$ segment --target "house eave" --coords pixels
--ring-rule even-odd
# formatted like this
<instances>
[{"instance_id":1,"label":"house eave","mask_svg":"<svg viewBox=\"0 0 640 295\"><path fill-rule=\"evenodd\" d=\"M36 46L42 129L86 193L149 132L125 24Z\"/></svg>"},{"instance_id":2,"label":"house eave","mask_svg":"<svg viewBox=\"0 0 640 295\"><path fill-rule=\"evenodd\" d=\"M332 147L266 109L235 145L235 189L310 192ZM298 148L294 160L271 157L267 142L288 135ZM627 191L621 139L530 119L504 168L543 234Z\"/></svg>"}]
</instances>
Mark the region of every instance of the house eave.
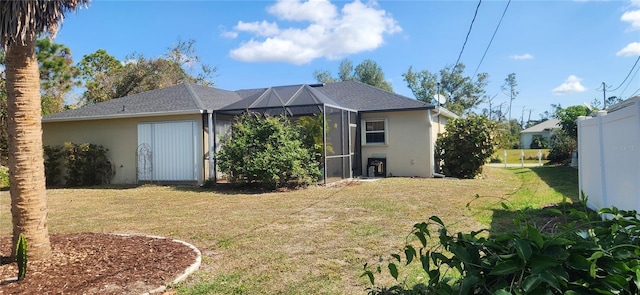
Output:
<instances>
[{"instance_id":1,"label":"house eave","mask_svg":"<svg viewBox=\"0 0 640 295\"><path fill-rule=\"evenodd\" d=\"M42 123L55 122L63 122L82 121L101 120L118 119L129 118L150 117L167 116L190 115L203 114L207 110L182 110L180 111L170 111L156 112L134 113L129 113L115 114L94 116L78 117L52 118L42 118Z\"/></svg>"},{"instance_id":2,"label":"house eave","mask_svg":"<svg viewBox=\"0 0 640 295\"><path fill-rule=\"evenodd\" d=\"M372 113L391 112L410 111L423 110L427 110L436 108L433 106L423 106L425 107L405 108L386 109L378 110L373 110L357 111L360 113Z\"/></svg>"}]
</instances>

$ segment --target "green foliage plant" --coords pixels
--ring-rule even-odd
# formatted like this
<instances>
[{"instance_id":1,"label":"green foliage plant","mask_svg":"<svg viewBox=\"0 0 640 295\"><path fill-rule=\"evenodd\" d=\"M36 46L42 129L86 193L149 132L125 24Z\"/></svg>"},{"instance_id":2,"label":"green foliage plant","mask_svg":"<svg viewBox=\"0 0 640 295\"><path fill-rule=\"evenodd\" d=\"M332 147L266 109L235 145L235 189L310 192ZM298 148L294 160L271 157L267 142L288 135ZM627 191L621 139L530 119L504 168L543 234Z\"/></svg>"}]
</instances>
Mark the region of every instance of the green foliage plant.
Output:
<instances>
[{"instance_id":1,"label":"green foliage plant","mask_svg":"<svg viewBox=\"0 0 640 295\"><path fill-rule=\"evenodd\" d=\"M436 163L441 163L441 170L445 175L460 178L473 178L481 173L483 164L492 156L494 149L493 135L496 129L495 123L490 121L485 116L468 116L470 117L454 119L447 124L444 135L439 135L437 140L435 153Z\"/></svg>"},{"instance_id":2,"label":"green foliage plant","mask_svg":"<svg viewBox=\"0 0 640 295\"><path fill-rule=\"evenodd\" d=\"M25 236L22 232L19 236L16 246L15 257L16 257L16 261L18 268L18 275L17 277L19 281L24 279L27 271L28 253L27 254L28 248L27 241Z\"/></svg>"},{"instance_id":3,"label":"green foliage plant","mask_svg":"<svg viewBox=\"0 0 640 295\"><path fill-rule=\"evenodd\" d=\"M9 186L9 180L8 169L2 166L0 166L0 189L2 189Z\"/></svg>"},{"instance_id":4,"label":"green foliage plant","mask_svg":"<svg viewBox=\"0 0 640 295\"><path fill-rule=\"evenodd\" d=\"M65 153L62 146L50 146L46 145L48 146L44 146L44 160L46 183L47 187L50 187L59 184L61 175L61 169Z\"/></svg>"},{"instance_id":5,"label":"green foliage plant","mask_svg":"<svg viewBox=\"0 0 640 295\"><path fill-rule=\"evenodd\" d=\"M569 135L563 130L559 130L554 133L551 137L550 144L551 150L547 158L551 163L567 164L571 160L573 152L577 150L577 142L575 138Z\"/></svg>"},{"instance_id":6,"label":"green foliage plant","mask_svg":"<svg viewBox=\"0 0 640 295\"><path fill-rule=\"evenodd\" d=\"M532 141L530 145L530 149L548 149L549 147L549 143L546 138L540 135L535 135L532 137Z\"/></svg>"},{"instance_id":7,"label":"green foliage plant","mask_svg":"<svg viewBox=\"0 0 640 295\"><path fill-rule=\"evenodd\" d=\"M78 144L67 142L64 146L65 159L64 164L67 172L65 178L67 186L90 186L103 184L108 182L114 176L112 166L107 156L108 149L102 147L104 146L87 143Z\"/></svg>"},{"instance_id":8,"label":"green foliage plant","mask_svg":"<svg viewBox=\"0 0 640 295\"><path fill-rule=\"evenodd\" d=\"M221 171L229 176L230 181L234 183L249 184L253 183L272 188L278 188L293 183L302 185L314 183L318 179L320 172L314 153L304 147L298 128L294 127L286 117L263 117L257 114L246 114L237 118L236 122L231 126L231 136L223 138L221 151L216 155Z\"/></svg>"},{"instance_id":9,"label":"green foliage plant","mask_svg":"<svg viewBox=\"0 0 640 295\"><path fill-rule=\"evenodd\" d=\"M376 268L365 264L363 276L367 276L373 287L368 288L370 294L496 294L555 294L576 295L599 294L638 294L640 290L640 216L636 211L620 210L614 207L601 209L597 214L586 209L586 199L583 194L581 201L582 208L571 208L563 212L559 209L549 210L555 214L572 220L561 226L563 230L555 232L542 231L523 220L516 220L517 232L487 236L486 230L450 234L446 226L437 216L433 216L426 222L415 224L401 253L391 254L389 258L381 259ZM419 262L421 275L426 278L413 285L407 285L400 275L401 266ZM391 287L375 286L375 276L381 274L384 268L398 283ZM430 245L434 240L437 245Z\"/></svg>"}]
</instances>

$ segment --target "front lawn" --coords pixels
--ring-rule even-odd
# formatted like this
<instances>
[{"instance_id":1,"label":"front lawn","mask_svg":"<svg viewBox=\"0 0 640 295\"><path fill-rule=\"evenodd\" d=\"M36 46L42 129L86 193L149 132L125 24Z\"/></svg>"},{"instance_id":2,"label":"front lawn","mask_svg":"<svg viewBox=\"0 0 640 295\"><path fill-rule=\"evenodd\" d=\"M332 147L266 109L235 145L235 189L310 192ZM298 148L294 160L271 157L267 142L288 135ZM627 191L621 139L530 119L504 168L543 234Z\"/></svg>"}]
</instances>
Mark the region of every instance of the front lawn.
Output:
<instances>
[{"instance_id":1,"label":"front lawn","mask_svg":"<svg viewBox=\"0 0 640 295\"><path fill-rule=\"evenodd\" d=\"M49 205L49 225L51 233L98 232L127 232L165 236L187 241L197 246L203 252L203 263L199 271L177 287L179 294L365 294L368 279L359 277L365 262L373 263L380 257L399 250L414 223L424 221L432 215L438 215L448 226L450 230L467 231L484 227L504 227L507 221L500 202L508 201L514 210L540 207L561 202L563 197L577 198L577 175L574 169L561 167L519 168L508 169L485 167L482 179L469 180L389 178L373 182L364 182L332 187L316 187L295 191L257 194L229 191L214 192L188 187L143 186L134 188L57 189L48 191ZM0 234L7 237L11 232L9 192L3 191L0 195ZM501 212L499 223L494 218L495 212ZM562 184L553 179L567 179Z\"/></svg>"}]
</instances>

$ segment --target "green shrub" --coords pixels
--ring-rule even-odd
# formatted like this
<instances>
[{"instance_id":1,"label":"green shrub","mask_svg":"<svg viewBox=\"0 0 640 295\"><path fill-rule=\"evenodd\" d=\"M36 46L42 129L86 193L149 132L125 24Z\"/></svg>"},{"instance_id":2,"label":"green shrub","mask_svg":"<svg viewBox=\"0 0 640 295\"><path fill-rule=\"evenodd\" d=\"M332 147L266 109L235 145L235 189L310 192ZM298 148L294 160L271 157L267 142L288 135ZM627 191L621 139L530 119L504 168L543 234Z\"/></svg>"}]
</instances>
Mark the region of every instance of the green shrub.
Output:
<instances>
[{"instance_id":1,"label":"green shrub","mask_svg":"<svg viewBox=\"0 0 640 295\"><path fill-rule=\"evenodd\" d=\"M64 164L66 168L67 172L65 179L68 186L90 186L108 183L113 175L112 165L106 155L108 151L103 146L88 143L78 144L67 142L64 147L65 156L65 160Z\"/></svg>"},{"instance_id":2,"label":"green shrub","mask_svg":"<svg viewBox=\"0 0 640 295\"><path fill-rule=\"evenodd\" d=\"M9 180L8 169L2 166L0 166L0 189L3 188L8 187L9 185Z\"/></svg>"},{"instance_id":3,"label":"green shrub","mask_svg":"<svg viewBox=\"0 0 640 295\"><path fill-rule=\"evenodd\" d=\"M363 276L367 276L373 286L369 288L369 294L588 294L638 294L640 289L640 215L635 211L625 211L614 208L604 208L596 214L586 210L586 200L583 196L584 210L572 209L566 210L570 216L577 217L578 221L570 222L557 233L542 232L530 224L518 222L519 232L502 234L487 237L486 230L464 233L450 234L442 221L435 215L426 222L415 224L407 242L402 253L394 254L380 262L373 270L366 264ZM407 285L399 273L399 265L408 265L415 262L419 264L423 280L413 285ZM388 288L375 285L375 276L381 273L385 268L399 284ZM432 239L437 241L436 245L428 246ZM553 209L554 214L564 214L557 209Z\"/></svg>"},{"instance_id":4,"label":"green shrub","mask_svg":"<svg viewBox=\"0 0 640 295\"><path fill-rule=\"evenodd\" d=\"M436 163L441 163L441 172L446 175L461 178L473 178L481 172L482 165L490 158L494 151L493 133L497 130L495 124L482 116L468 116L470 117L454 119L447 124L444 135L439 135L437 140L435 153Z\"/></svg>"},{"instance_id":5,"label":"green shrub","mask_svg":"<svg viewBox=\"0 0 640 295\"><path fill-rule=\"evenodd\" d=\"M231 126L231 136L223 138L221 150L218 155L218 161L221 171L229 176L230 181L236 183L256 183L273 188L281 187L293 182L297 184L309 184L317 181L320 173L314 153L304 148L300 136L299 129L291 125L287 117L273 117L263 118L256 114L248 114L237 118L237 122Z\"/></svg>"},{"instance_id":6,"label":"green shrub","mask_svg":"<svg viewBox=\"0 0 640 295\"><path fill-rule=\"evenodd\" d=\"M532 141L530 145L530 149L548 149L549 147L549 143L546 138L540 135L534 135L532 139Z\"/></svg>"},{"instance_id":7,"label":"green shrub","mask_svg":"<svg viewBox=\"0 0 640 295\"><path fill-rule=\"evenodd\" d=\"M555 163L566 164L571 160L573 152L577 150L577 144L576 139L568 135L564 131L560 130L555 133L551 138L551 150L547 158L551 163Z\"/></svg>"},{"instance_id":8,"label":"green shrub","mask_svg":"<svg viewBox=\"0 0 640 295\"><path fill-rule=\"evenodd\" d=\"M62 146L44 146L44 161L46 182L46 186L50 187L61 183L62 179L61 170L65 153Z\"/></svg>"}]
</instances>

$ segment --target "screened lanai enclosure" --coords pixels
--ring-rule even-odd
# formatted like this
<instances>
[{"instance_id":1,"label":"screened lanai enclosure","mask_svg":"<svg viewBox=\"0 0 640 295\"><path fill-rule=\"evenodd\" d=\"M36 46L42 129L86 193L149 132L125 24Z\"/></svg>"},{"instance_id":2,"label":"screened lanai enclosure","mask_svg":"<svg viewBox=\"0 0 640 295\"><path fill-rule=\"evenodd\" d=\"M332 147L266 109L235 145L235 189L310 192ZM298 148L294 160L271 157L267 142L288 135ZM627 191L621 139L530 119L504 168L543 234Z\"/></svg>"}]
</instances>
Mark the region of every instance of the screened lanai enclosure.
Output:
<instances>
[{"instance_id":1,"label":"screened lanai enclosure","mask_svg":"<svg viewBox=\"0 0 640 295\"><path fill-rule=\"evenodd\" d=\"M357 111L342 106L337 102L314 88L322 85L311 85L305 84L297 85L236 91L243 99L214 112L212 122L215 127L215 152L220 150L220 137L228 132L234 117L249 112L262 114L266 116L277 116L284 115L294 121L304 116L321 116L323 123L323 143L321 165L323 176L322 180L325 184L353 177L361 174L361 166L359 154L359 134L357 126L358 115ZM219 177L217 169L212 169L215 174Z\"/></svg>"}]
</instances>

